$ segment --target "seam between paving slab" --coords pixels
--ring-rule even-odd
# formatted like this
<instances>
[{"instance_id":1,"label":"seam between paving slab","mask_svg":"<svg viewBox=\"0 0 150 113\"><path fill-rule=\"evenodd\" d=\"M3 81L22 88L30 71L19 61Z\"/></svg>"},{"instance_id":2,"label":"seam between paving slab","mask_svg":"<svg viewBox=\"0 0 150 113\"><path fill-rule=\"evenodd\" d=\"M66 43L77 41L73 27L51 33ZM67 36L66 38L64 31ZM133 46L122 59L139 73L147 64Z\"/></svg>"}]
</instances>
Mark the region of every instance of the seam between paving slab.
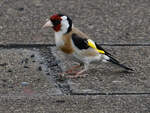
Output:
<instances>
[{"instance_id":1,"label":"seam between paving slab","mask_svg":"<svg viewBox=\"0 0 150 113\"><path fill-rule=\"evenodd\" d=\"M150 93L72 93L69 95L86 95L84 96L89 95L106 95L110 96L115 95L150 95Z\"/></svg>"},{"instance_id":2,"label":"seam between paving slab","mask_svg":"<svg viewBox=\"0 0 150 113\"><path fill-rule=\"evenodd\" d=\"M5 49L14 48L34 48L49 47L53 47L57 45L53 44L18 44L12 43L14 44L0 44L0 48L7 48ZM115 43L111 44L105 43L107 44L102 44L98 43L99 45L104 46L150 46L150 43L138 43L136 44L137 43L127 44L123 44Z\"/></svg>"}]
</instances>

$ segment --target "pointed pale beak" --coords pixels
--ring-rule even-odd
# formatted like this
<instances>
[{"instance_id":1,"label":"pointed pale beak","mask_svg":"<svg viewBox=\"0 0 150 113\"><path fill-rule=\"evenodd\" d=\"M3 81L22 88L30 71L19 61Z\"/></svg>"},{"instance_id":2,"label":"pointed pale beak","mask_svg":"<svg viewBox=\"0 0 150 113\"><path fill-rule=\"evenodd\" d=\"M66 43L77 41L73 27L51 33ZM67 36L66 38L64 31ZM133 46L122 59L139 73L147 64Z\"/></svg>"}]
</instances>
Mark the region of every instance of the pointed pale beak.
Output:
<instances>
[{"instance_id":1,"label":"pointed pale beak","mask_svg":"<svg viewBox=\"0 0 150 113\"><path fill-rule=\"evenodd\" d=\"M43 26L42 28L51 27L53 27L53 25L51 21L49 19Z\"/></svg>"}]
</instances>

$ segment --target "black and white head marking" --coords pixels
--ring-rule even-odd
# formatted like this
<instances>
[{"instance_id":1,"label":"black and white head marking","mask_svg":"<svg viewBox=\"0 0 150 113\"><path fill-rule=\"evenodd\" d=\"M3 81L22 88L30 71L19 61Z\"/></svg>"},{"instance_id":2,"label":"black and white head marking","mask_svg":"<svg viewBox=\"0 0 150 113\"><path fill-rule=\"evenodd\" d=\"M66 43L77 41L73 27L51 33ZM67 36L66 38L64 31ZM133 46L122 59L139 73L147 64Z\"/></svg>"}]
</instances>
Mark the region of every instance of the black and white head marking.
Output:
<instances>
[{"instance_id":1,"label":"black and white head marking","mask_svg":"<svg viewBox=\"0 0 150 113\"><path fill-rule=\"evenodd\" d=\"M65 33L69 33L72 29L72 20L67 16L60 14L58 15L60 15L62 20L61 23L62 27L61 25L61 31L62 29Z\"/></svg>"}]
</instances>

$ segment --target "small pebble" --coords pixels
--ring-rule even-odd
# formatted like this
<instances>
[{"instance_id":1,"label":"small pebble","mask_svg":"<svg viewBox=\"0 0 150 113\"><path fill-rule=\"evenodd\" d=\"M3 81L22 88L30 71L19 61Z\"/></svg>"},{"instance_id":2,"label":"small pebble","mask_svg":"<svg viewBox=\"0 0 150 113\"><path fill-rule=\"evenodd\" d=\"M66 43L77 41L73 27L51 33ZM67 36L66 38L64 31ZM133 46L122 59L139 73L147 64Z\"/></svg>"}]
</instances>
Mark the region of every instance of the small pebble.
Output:
<instances>
[{"instance_id":1,"label":"small pebble","mask_svg":"<svg viewBox=\"0 0 150 113\"><path fill-rule=\"evenodd\" d=\"M55 66L59 66L58 65L55 61L55 63L51 63L50 65L51 67Z\"/></svg>"},{"instance_id":2,"label":"small pebble","mask_svg":"<svg viewBox=\"0 0 150 113\"><path fill-rule=\"evenodd\" d=\"M27 64L29 60L30 59L26 58L24 59L23 59L21 63L24 64L22 63L26 63Z\"/></svg>"},{"instance_id":3,"label":"small pebble","mask_svg":"<svg viewBox=\"0 0 150 113\"><path fill-rule=\"evenodd\" d=\"M21 82L22 87L23 86L26 86L30 84L27 82Z\"/></svg>"},{"instance_id":4,"label":"small pebble","mask_svg":"<svg viewBox=\"0 0 150 113\"><path fill-rule=\"evenodd\" d=\"M8 72L12 72L12 70L10 69L8 69Z\"/></svg>"},{"instance_id":5,"label":"small pebble","mask_svg":"<svg viewBox=\"0 0 150 113\"><path fill-rule=\"evenodd\" d=\"M8 85L8 88L14 88L13 85Z\"/></svg>"},{"instance_id":6,"label":"small pebble","mask_svg":"<svg viewBox=\"0 0 150 113\"><path fill-rule=\"evenodd\" d=\"M31 58L35 57L34 53L33 55L32 53Z\"/></svg>"},{"instance_id":7,"label":"small pebble","mask_svg":"<svg viewBox=\"0 0 150 113\"><path fill-rule=\"evenodd\" d=\"M24 66L24 68L29 68L29 66Z\"/></svg>"},{"instance_id":8,"label":"small pebble","mask_svg":"<svg viewBox=\"0 0 150 113\"><path fill-rule=\"evenodd\" d=\"M40 64L45 64L42 62L40 62Z\"/></svg>"},{"instance_id":9,"label":"small pebble","mask_svg":"<svg viewBox=\"0 0 150 113\"><path fill-rule=\"evenodd\" d=\"M18 11L23 11L24 9L25 8L22 7L18 8Z\"/></svg>"},{"instance_id":10,"label":"small pebble","mask_svg":"<svg viewBox=\"0 0 150 113\"><path fill-rule=\"evenodd\" d=\"M29 59L27 58L25 58L24 62L27 63L28 63Z\"/></svg>"},{"instance_id":11,"label":"small pebble","mask_svg":"<svg viewBox=\"0 0 150 113\"><path fill-rule=\"evenodd\" d=\"M50 73L46 73L46 75L50 75Z\"/></svg>"},{"instance_id":12,"label":"small pebble","mask_svg":"<svg viewBox=\"0 0 150 113\"><path fill-rule=\"evenodd\" d=\"M36 62L34 59L32 62Z\"/></svg>"},{"instance_id":13,"label":"small pebble","mask_svg":"<svg viewBox=\"0 0 150 113\"><path fill-rule=\"evenodd\" d=\"M38 68L39 71L42 71L42 67L40 65Z\"/></svg>"}]
</instances>

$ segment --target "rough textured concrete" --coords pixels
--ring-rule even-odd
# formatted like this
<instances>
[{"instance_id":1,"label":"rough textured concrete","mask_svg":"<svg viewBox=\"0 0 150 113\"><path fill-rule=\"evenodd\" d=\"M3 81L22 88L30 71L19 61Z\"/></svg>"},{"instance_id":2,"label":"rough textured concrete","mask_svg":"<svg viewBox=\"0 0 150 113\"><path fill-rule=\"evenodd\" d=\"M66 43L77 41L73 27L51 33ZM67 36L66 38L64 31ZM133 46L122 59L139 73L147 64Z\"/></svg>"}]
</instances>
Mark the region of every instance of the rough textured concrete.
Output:
<instances>
[{"instance_id":1,"label":"rough textured concrete","mask_svg":"<svg viewBox=\"0 0 150 113\"><path fill-rule=\"evenodd\" d=\"M41 26L44 24L46 19L51 15L59 12L64 13L68 15L72 18L74 23L76 27L78 27L85 32L91 36L100 43L131 43L150 42L149 35L150 30L149 15L149 10L150 0L140 0L136 1L132 0L124 0L120 1L116 0L112 1L113 0L94 0L90 1L86 0L65 0L61 1L57 0L21 0L23 1L17 0L1 0L0 5L1 10L0 11L0 33L1 31L0 37L1 43L52 43L53 41L52 34L51 30L41 30Z\"/></svg>"},{"instance_id":2,"label":"rough textured concrete","mask_svg":"<svg viewBox=\"0 0 150 113\"><path fill-rule=\"evenodd\" d=\"M149 96L144 95L146 96L144 96L58 96L49 97L47 96L33 97L27 98L29 97L23 97L20 99L19 97L15 99L13 98L8 98L10 99L3 98L1 104L0 102L1 109L0 107L1 113L13 113L11 112L20 113L28 113L26 112L33 113L149 113L150 109L149 103L150 105L150 100ZM7 108L7 112L6 110Z\"/></svg>"},{"instance_id":3,"label":"rough textured concrete","mask_svg":"<svg viewBox=\"0 0 150 113\"><path fill-rule=\"evenodd\" d=\"M47 69L44 63L43 57L39 54L38 50L16 49L17 50L13 49L7 50L8 49L4 49L0 50L0 74L0 94L1 96L14 95L33 95L40 94L44 92L44 94L48 94L53 95L61 94L61 92L60 90L56 88L56 85L52 78L47 79L46 72ZM52 74L52 71L50 71L48 72Z\"/></svg>"},{"instance_id":4,"label":"rough textured concrete","mask_svg":"<svg viewBox=\"0 0 150 113\"><path fill-rule=\"evenodd\" d=\"M91 64L88 71L86 72L89 74L86 78L82 79L69 80L69 83L73 91L74 92L78 93L85 92L89 92L93 93L97 92L104 93L119 93L117 92L126 93L148 93L150 92L149 88L150 86L149 81L150 83L149 72L149 67L150 63L149 62L150 58L149 56L150 52L149 47L123 47L111 47L111 48L107 50L111 50L116 52L114 53L113 53L116 58L126 65L134 69L134 72L132 73L125 72L124 70L114 65L112 65L108 63L103 63L99 62L98 64ZM57 50L56 54L58 54L55 56L61 56L56 58L61 58L62 67L67 66L63 69L65 70L75 63L68 60L59 52ZM68 76L70 75L65 75Z\"/></svg>"},{"instance_id":5,"label":"rough textured concrete","mask_svg":"<svg viewBox=\"0 0 150 113\"><path fill-rule=\"evenodd\" d=\"M132 73L126 73L122 71L114 66L105 64L93 65L90 66L91 69L87 72L90 75L85 78L77 79L59 79L58 73L70 66L72 62L64 62L62 55L57 53L54 46L53 48L26 49L21 48L15 49L0 49L0 113L9 113L13 112L18 113L22 112L25 113L30 112L35 113L39 112L40 113L150 113L149 103L150 105L150 83L149 70L150 64L149 62L150 58L149 56L150 52L149 47L105 47L107 50L123 63L133 68L136 72ZM51 29L41 29L42 26L47 18L54 13L64 13L68 15L72 18L75 25L77 27L90 36L99 43L150 43L150 35L149 37L150 27L149 17L150 9L150 0L101 0L44 0L0 0L0 44L18 43L33 44L40 43L45 44L54 43L53 32Z\"/></svg>"},{"instance_id":6,"label":"rough textured concrete","mask_svg":"<svg viewBox=\"0 0 150 113\"><path fill-rule=\"evenodd\" d=\"M86 78L71 80L67 79L63 81L58 81L58 72L60 72L58 63L61 65L60 61L52 56L50 48L42 48L40 49L1 49L0 52L1 61L0 64L1 72L1 76L0 102L1 100L0 108L0 112L4 113L19 112L37 112L64 113L68 112L69 113L87 113L91 112L96 113L108 113L106 112L114 113L139 113L143 112L145 113L149 113L150 110L149 105L149 82L149 78L147 74L145 69L150 64L146 64L146 61L142 60L143 61L134 60L136 68L136 72L131 74L122 72L117 70L110 66L109 68L104 65L98 65L98 68L101 68L101 70L95 69L93 73L92 70L88 72L89 76ZM140 59L142 58L146 60L145 56L140 55L144 53L137 54L136 52L132 52L132 54L136 54L135 56ZM21 82L28 82L30 85L23 86ZM147 54L149 50L144 47L143 52ZM136 51L136 46L132 50ZM91 96L86 96L89 92ZM67 96L61 96L61 95L68 94ZM97 93L97 96L94 96L94 93ZM144 64L145 68L141 69ZM73 96L72 93L78 94ZM83 96L77 95L82 93ZM51 95L60 95L60 96L53 96ZM130 66L134 65L131 62ZM52 50L54 51L56 49L52 48ZM141 93L148 93L146 94L139 94ZM125 53L121 55L127 55ZM39 66L43 68L39 69ZM118 93L122 93L121 95ZM56 55L55 53L52 54ZM129 94L134 93L136 94Z\"/></svg>"}]
</instances>

